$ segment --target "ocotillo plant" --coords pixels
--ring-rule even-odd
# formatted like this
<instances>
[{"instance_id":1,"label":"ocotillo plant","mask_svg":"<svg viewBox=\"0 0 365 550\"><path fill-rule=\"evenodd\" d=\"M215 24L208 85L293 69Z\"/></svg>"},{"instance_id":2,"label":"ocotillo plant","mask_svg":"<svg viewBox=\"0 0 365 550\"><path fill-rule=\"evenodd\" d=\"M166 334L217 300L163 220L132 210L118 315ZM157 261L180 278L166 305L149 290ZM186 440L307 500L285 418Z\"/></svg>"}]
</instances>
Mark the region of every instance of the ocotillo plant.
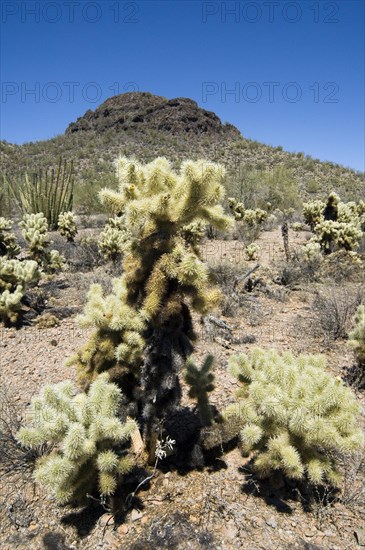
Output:
<instances>
[{"instance_id":1,"label":"ocotillo plant","mask_svg":"<svg viewBox=\"0 0 365 550\"><path fill-rule=\"evenodd\" d=\"M211 407L209 401L208 393L214 390L214 376L211 370L213 365L214 359L213 355L208 355L205 359L201 368L199 369L190 357L187 361L186 366L185 381L190 385L189 397L197 399L201 425L204 426L211 426L213 418Z\"/></svg>"},{"instance_id":2,"label":"ocotillo plant","mask_svg":"<svg viewBox=\"0 0 365 550\"><path fill-rule=\"evenodd\" d=\"M67 161L60 159L56 169L52 168L44 171L40 170L31 174L26 173L20 181L6 179L7 186L21 214L37 213L41 212L45 215L50 229L55 230L57 229L59 214L65 212L72 210L74 182L73 161L68 165Z\"/></svg>"}]
</instances>

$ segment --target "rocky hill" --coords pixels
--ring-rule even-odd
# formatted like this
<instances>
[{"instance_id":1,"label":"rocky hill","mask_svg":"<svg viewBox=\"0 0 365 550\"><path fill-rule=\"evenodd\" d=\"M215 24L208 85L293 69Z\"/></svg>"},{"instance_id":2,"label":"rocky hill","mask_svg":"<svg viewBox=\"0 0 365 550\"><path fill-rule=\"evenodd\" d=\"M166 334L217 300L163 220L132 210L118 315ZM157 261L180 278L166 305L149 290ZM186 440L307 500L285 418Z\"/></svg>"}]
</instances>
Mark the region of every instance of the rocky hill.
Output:
<instances>
[{"instance_id":1,"label":"rocky hill","mask_svg":"<svg viewBox=\"0 0 365 550\"><path fill-rule=\"evenodd\" d=\"M60 156L74 162L76 179L76 208L91 212L98 208L97 191L104 186L116 186L113 161L118 155L133 156L147 163L158 156L167 156L177 168L182 160L203 158L224 164L228 171L227 184L229 193L243 199L254 196L257 188L265 186L270 178L282 180L280 193L284 196L288 189L288 182L294 181L298 188L302 200L322 197L332 190L337 191L345 201L359 198L365 194L364 174L331 162L322 162L302 152L288 153L280 146L275 147L245 138L232 124L222 122L216 114L200 108L195 101L187 98L168 99L145 92L133 92L111 97L94 110L90 110L69 125L64 133L48 140L27 143L19 146L4 141L0 142L1 171L15 181L25 173L56 165ZM242 190L248 186L248 192L242 194Z\"/></svg>"}]
</instances>

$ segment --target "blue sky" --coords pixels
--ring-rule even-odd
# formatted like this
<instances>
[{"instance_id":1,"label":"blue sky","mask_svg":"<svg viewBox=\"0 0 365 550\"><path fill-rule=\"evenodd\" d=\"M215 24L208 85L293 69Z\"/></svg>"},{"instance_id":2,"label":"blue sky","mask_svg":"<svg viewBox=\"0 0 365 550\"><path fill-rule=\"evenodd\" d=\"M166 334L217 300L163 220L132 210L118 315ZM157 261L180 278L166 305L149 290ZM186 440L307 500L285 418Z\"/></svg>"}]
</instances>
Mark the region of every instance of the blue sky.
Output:
<instances>
[{"instance_id":1,"label":"blue sky","mask_svg":"<svg viewBox=\"0 0 365 550\"><path fill-rule=\"evenodd\" d=\"M46 139L64 132L68 124L89 109L93 109L110 96L127 91L147 91L167 97L190 97L207 110L215 111L221 119L237 126L246 137L293 151L302 151L316 158L340 163L364 171L365 130L364 95L364 0L328 1L286 1L272 0L211 2L189 1L95 1L81 0L25 1L1 0L1 139L16 143Z\"/></svg>"}]
</instances>

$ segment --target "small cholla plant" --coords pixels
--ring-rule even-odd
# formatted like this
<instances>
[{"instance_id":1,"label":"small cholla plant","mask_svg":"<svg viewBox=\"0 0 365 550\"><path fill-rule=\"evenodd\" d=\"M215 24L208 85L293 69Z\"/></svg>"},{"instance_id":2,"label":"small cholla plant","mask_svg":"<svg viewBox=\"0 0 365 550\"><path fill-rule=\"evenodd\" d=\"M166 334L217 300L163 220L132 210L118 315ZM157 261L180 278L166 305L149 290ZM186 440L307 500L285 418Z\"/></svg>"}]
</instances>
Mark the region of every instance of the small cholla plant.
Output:
<instances>
[{"instance_id":1,"label":"small cholla plant","mask_svg":"<svg viewBox=\"0 0 365 550\"><path fill-rule=\"evenodd\" d=\"M31 257L36 261L41 262L42 256L45 250L49 245L50 243L48 235L48 225L47 220L43 215L43 213L39 213L35 214L25 214L19 225L22 230L22 233L27 243Z\"/></svg>"},{"instance_id":2,"label":"small cholla plant","mask_svg":"<svg viewBox=\"0 0 365 550\"><path fill-rule=\"evenodd\" d=\"M250 227L261 224L268 219L268 212L259 208L254 210L250 209L246 209L243 203L239 201L232 197L227 199L230 210L231 210L235 220L244 222Z\"/></svg>"},{"instance_id":3,"label":"small cholla plant","mask_svg":"<svg viewBox=\"0 0 365 550\"><path fill-rule=\"evenodd\" d=\"M129 241L129 235L125 228L125 223L123 217L116 217L109 219L103 231L100 235L98 243L98 249L100 254L106 262L110 260L114 263L122 257L123 253L127 250Z\"/></svg>"},{"instance_id":4,"label":"small cholla plant","mask_svg":"<svg viewBox=\"0 0 365 550\"><path fill-rule=\"evenodd\" d=\"M128 442L137 429L136 422L121 417L122 393L115 384L109 383L107 375L101 375L90 387L89 392L75 395L75 391L71 382L62 382L58 384L45 386L38 397L32 399L28 415L31 426L21 428L17 435L18 440L24 447L35 448L46 443L51 443L56 447L50 454L39 459L36 465L34 476L35 480L50 490L60 504L82 502L88 494L92 494L97 490L103 498L113 495L123 475L132 469L135 463L132 455L128 449Z\"/></svg>"},{"instance_id":5,"label":"small cholla plant","mask_svg":"<svg viewBox=\"0 0 365 550\"><path fill-rule=\"evenodd\" d=\"M258 256L260 250L260 247L254 243L250 243L245 249L245 253L248 260L255 260L259 257Z\"/></svg>"},{"instance_id":6,"label":"small cholla plant","mask_svg":"<svg viewBox=\"0 0 365 550\"><path fill-rule=\"evenodd\" d=\"M300 480L305 476L314 484L329 482L334 485L339 484L340 474L334 457L339 454L351 454L362 448L364 441L362 433L357 424L360 408L353 393L342 382L339 378L335 378L325 371L325 357L321 355L300 355L296 357L287 351L281 355L275 350L267 350L255 349L251 356L241 355L231 357L229 368L243 386L239 394L240 400L236 408L241 419L241 438L244 452L254 451L253 465L260 476L266 477L279 470L289 477Z\"/></svg>"},{"instance_id":7,"label":"small cholla plant","mask_svg":"<svg viewBox=\"0 0 365 550\"><path fill-rule=\"evenodd\" d=\"M312 231L316 225L323 219L323 211L325 207L325 203L320 200L316 200L309 203L303 203L303 214L305 223L309 225Z\"/></svg>"},{"instance_id":8,"label":"small cholla plant","mask_svg":"<svg viewBox=\"0 0 365 550\"><path fill-rule=\"evenodd\" d=\"M189 397L197 399L201 426L209 426L212 424L213 418L211 407L209 401L208 393L214 390L215 387L213 383L214 379L214 375L211 371L213 365L214 359L213 355L208 355L205 359L201 368L199 369L191 358L187 359L186 367L185 380L190 387L189 392Z\"/></svg>"},{"instance_id":9,"label":"small cholla plant","mask_svg":"<svg viewBox=\"0 0 365 550\"><path fill-rule=\"evenodd\" d=\"M245 208L243 203L239 201L232 197L229 197L227 200L229 207L231 210L235 220L240 222L243 218L245 212Z\"/></svg>"},{"instance_id":10,"label":"small cholla plant","mask_svg":"<svg viewBox=\"0 0 365 550\"><path fill-rule=\"evenodd\" d=\"M303 224L299 222L295 222L291 224L291 227L293 231L297 232L302 231L303 227Z\"/></svg>"},{"instance_id":11,"label":"small cholla plant","mask_svg":"<svg viewBox=\"0 0 365 550\"><path fill-rule=\"evenodd\" d=\"M59 214L58 221L58 230L60 234L66 238L68 242L74 242L74 239L78 231L77 232L76 218L73 212L69 211L70 212L64 212Z\"/></svg>"},{"instance_id":12,"label":"small cholla plant","mask_svg":"<svg viewBox=\"0 0 365 550\"><path fill-rule=\"evenodd\" d=\"M302 246L299 250L299 255L301 259L308 261L316 261L321 262L322 260L321 248L320 244L314 241L310 240L309 242Z\"/></svg>"},{"instance_id":13,"label":"small cholla plant","mask_svg":"<svg viewBox=\"0 0 365 550\"><path fill-rule=\"evenodd\" d=\"M0 256L5 256L10 259L16 257L20 251L20 247L14 234L10 232L13 224L11 220L8 220L3 217L0 217Z\"/></svg>"},{"instance_id":14,"label":"small cholla plant","mask_svg":"<svg viewBox=\"0 0 365 550\"><path fill-rule=\"evenodd\" d=\"M349 342L350 346L354 349L355 356L359 366L364 367L364 375L365 373L365 306L361 304L358 308L354 318L354 326L353 330L349 334Z\"/></svg>"},{"instance_id":15,"label":"small cholla plant","mask_svg":"<svg viewBox=\"0 0 365 550\"><path fill-rule=\"evenodd\" d=\"M63 268L65 264L65 258L56 250L46 250L52 242L49 240L47 219L43 215L43 213L39 213L35 214L25 214L22 221L18 224L22 228L22 233L28 245L30 258L37 262L44 271L49 273L53 273Z\"/></svg>"},{"instance_id":16,"label":"small cholla plant","mask_svg":"<svg viewBox=\"0 0 365 550\"><path fill-rule=\"evenodd\" d=\"M28 287L39 280L40 274L37 262L31 260L27 261L20 261L16 259L8 259L4 257L0 257L0 318L7 322L14 323L18 320L19 311L22 306L22 300Z\"/></svg>"}]
</instances>

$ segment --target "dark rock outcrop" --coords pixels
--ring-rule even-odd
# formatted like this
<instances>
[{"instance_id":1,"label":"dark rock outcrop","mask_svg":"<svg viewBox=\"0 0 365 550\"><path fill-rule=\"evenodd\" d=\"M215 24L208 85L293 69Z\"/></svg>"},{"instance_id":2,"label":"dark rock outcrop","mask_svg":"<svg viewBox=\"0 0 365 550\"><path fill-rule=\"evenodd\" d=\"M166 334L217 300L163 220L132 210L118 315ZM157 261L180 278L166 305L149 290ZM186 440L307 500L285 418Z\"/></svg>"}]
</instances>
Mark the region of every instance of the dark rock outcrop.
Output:
<instances>
[{"instance_id":1,"label":"dark rock outcrop","mask_svg":"<svg viewBox=\"0 0 365 550\"><path fill-rule=\"evenodd\" d=\"M89 132L102 133L110 129L114 129L121 132L129 130L145 133L152 130L174 134L189 133L197 135L221 135L227 137L239 137L240 131L231 124L223 124L215 113L200 108L195 101L187 98L176 98L171 100L145 92L132 92L111 97L93 111L89 110L82 116L68 126L65 134L72 134L78 132Z\"/></svg>"}]
</instances>

